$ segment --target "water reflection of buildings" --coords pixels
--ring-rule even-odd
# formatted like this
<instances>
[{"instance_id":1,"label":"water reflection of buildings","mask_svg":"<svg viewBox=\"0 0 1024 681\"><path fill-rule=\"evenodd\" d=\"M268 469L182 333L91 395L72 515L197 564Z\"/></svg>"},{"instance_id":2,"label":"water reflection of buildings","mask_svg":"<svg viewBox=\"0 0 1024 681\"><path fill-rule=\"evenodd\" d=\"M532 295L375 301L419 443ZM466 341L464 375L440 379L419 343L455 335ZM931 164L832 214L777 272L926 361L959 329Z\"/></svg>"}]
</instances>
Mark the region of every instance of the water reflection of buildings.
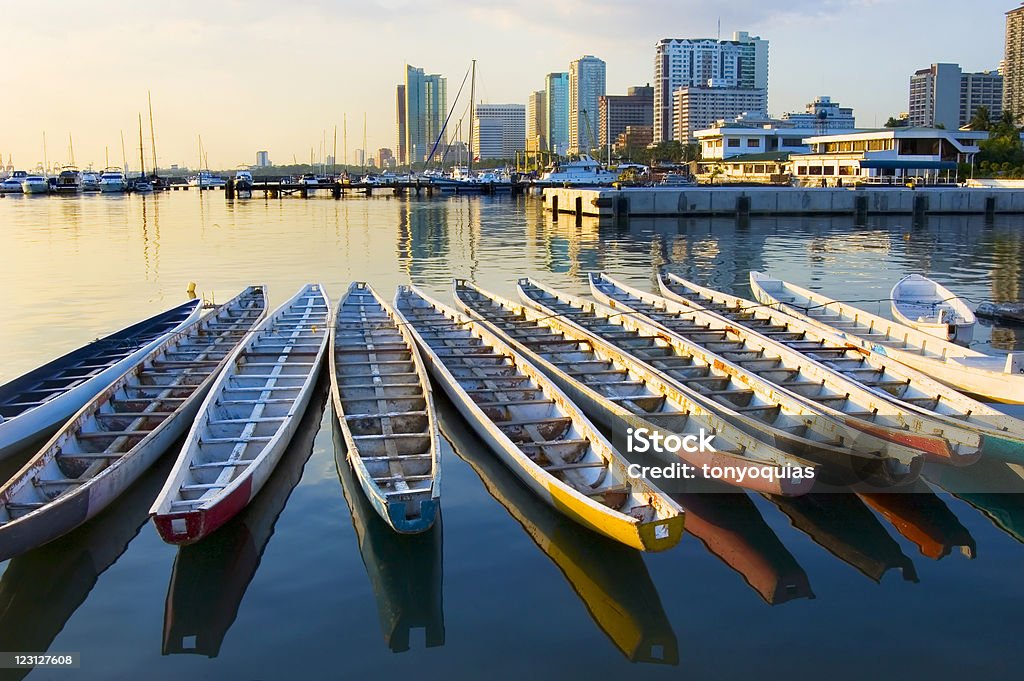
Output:
<instances>
[{"instance_id":1,"label":"water reflection of buildings","mask_svg":"<svg viewBox=\"0 0 1024 681\"><path fill-rule=\"evenodd\" d=\"M638 552L582 528L541 501L486 449L486 445L465 427L451 403L439 398L437 405L441 418L442 432L458 456L473 468L489 492L523 528L540 549L559 569L584 604L592 619L627 659L636 662L677 665L678 661L678 642L642 557Z\"/></svg>"},{"instance_id":2,"label":"water reflection of buildings","mask_svg":"<svg viewBox=\"0 0 1024 681\"><path fill-rule=\"evenodd\" d=\"M273 534L275 525L289 497L301 478L304 467L312 453L314 441L319 429L327 397L326 383L322 382L315 388L311 402L281 460L260 492L246 509L227 524L201 542L180 548L175 560L165 604L162 654L201 654L212 658L218 655L225 636L236 618L240 604L259 566L264 552Z\"/></svg>"},{"instance_id":3,"label":"water reflection of buildings","mask_svg":"<svg viewBox=\"0 0 1024 681\"><path fill-rule=\"evenodd\" d=\"M366 498L347 460L343 437L332 411L334 451L337 469L358 541L360 553L376 599L380 624L386 644L392 652L403 652L410 649L411 632L423 628L426 647L439 647L445 644L445 630L443 608L443 537L442 516L438 515L435 525L426 532L414 535L399 535L379 517Z\"/></svg>"},{"instance_id":4,"label":"water reflection of buildings","mask_svg":"<svg viewBox=\"0 0 1024 681\"><path fill-rule=\"evenodd\" d=\"M459 255L464 256L471 272L475 271L478 265L476 252L479 247L480 233L480 203L460 197L444 200L418 200L405 197L400 205L396 246L396 253L399 266L413 282L419 282L426 273L448 269L453 277L457 267L461 271L452 252L453 245L460 244L468 252Z\"/></svg>"}]
</instances>

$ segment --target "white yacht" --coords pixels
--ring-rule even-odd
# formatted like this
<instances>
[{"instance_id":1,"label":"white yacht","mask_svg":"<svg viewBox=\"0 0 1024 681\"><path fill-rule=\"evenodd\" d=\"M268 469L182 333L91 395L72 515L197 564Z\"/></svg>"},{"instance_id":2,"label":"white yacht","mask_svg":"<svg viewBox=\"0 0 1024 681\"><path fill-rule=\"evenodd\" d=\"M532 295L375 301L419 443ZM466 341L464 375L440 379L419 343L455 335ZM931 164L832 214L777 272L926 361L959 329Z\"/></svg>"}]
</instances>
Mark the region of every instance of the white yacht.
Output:
<instances>
[{"instance_id":1,"label":"white yacht","mask_svg":"<svg viewBox=\"0 0 1024 681\"><path fill-rule=\"evenodd\" d=\"M22 193L22 184L28 176L27 171L17 170L13 170L8 178L0 182L0 193Z\"/></svg>"},{"instance_id":2,"label":"white yacht","mask_svg":"<svg viewBox=\"0 0 1024 681\"><path fill-rule=\"evenodd\" d=\"M57 177L55 191L62 194L73 194L78 193L81 189L81 174L79 170L72 166L67 166L62 169Z\"/></svg>"},{"instance_id":3,"label":"white yacht","mask_svg":"<svg viewBox=\"0 0 1024 681\"><path fill-rule=\"evenodd\" d=\"M94 192L99 191L100 174L90 170L82 173L81 180L81 187L83 192Z\"/></svg>"},{"instance_id":4,"label":"white yacht","mask_svg":"<svg viewBox=\"0 0 1024 681\"><path fill-rule=\"evenodd\" d=\"M47 194L50 190L49 182L46 177L39 175L27 175L22 182L22 192L25 194Z\"/></svg>"},{"instance_id":5,"label":"white yacht","mask_svg":"<svg viewBox=\"0 0 1024 681\"><path fill-rule=\"evenodd\" d=\"M222 187L226 185L226 181L221 177L213 175L211 171L207 170L202 170L196 175L188 178L188 185L191 187L208 188L217 187Z\"/></svg>"},{"instance_id":6,"label":"white yacht","mask_svg":"<svg viewBox=\"0 0 1024 681\"><path fill-rule=\"evenodd\" d=\"M583 153L578 159L554 164L539 178L545 182L575 185L586 185L609 184L618 180L618 173L605 169L600 162Z\"/></svg>"},{"instance_id":7,"label":"white yacht","mask_svg":"<svg viewBox=\"0 0 1024 681\"><path fill-rule=\"evenodd\" d=\"M100 174L99 189L102 193L118 193L126 191L127 187L127 183L124 174L120 168L107 168Z\"/></svg>"}]
</instances>

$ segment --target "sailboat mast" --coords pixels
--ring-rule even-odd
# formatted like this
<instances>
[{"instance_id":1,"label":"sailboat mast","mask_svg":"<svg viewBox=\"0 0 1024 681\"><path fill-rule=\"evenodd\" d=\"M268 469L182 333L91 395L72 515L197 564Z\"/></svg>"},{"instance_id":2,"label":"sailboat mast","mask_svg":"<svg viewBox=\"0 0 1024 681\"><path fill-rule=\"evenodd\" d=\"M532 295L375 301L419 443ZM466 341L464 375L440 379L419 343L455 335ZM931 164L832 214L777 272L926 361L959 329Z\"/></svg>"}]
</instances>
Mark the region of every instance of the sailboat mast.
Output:
<instances>
[{"instance_id":1,"label":"sailboat mast","mask_svg":"<svg viewBox=\"0 0 1024 681\"><path fill-rule=\"evenodd\" d=\"M148 109L149 117L149 123L151 138L152 160L152 171L154 176L158 176L157 167L157 154L155 144L155 137L151 99L150 91L147 90Z\"/></svg>"},{"instance_id":2,"label":"sailboat mast","mask_svg":"<svg viewBox=\"0 0 1024 681\"><path fill-rule=\"evenodd\" d=\"M343 116L343 162L346 167L348 164L347 159L347 112Z\"/></svg>"},{"instance_id":3,"label":"sailboat mast","mask_svg":"<svg viewBox=\"0 0 1024 681\"><path fill-rule=\"evenodd\" d=\"M124 141L124 134L122 129L120 133L122 153L122 158L123 170L126 177L128 173L128 168L126 158L125 148Z\"/></svg>"},{"instance_id":4,"label":"sailboat mast","mask_svg":"<svg viewBox=\"0 0 1024 681\"><path fill-rule=\"evenodd\" d=\"M367 115L364 111L363 139L363 167L365 171L367 164L367 156L368 156L366 143L367 139L366 127Z\"/></svg>"},{"instance_id":5,"label":"sailboat mast","mask_svg":"<svg viewBox=\"0 0 1024 681\"><path fill-rule=\"evenodd\" d=\"M75 165L73 146L73 142L71 133L69 131L69 147L70 165L73 166Z\"/></svg>"},{"instance_id":6,"label":"sailboat mast","mask_svg":"<svg viewBox=\"0 0 1024 681\"><path fill-rule=\"evenodd\" d=\"M475 58L472 62L471 97L469 116L468 155L468 164L467 168L468 174L471 174L474 154L473 149L473 128L474 122L475 100Z\"/></svg>"},{"instance_id":7,"label":"sailboat mast","mask_svg":"<svg viewBox=\"0 0 1024 681\"><path fill-rule=\"evenodd\" d=\"M46 135L44 130L42 135L43 147L43 152L44 156L43 167L43 172L44 176L48 175L48 163L47 154Z\"/></svg>"},{"instance_id":8,"label":"sailboat mast","mask_svg":"<svg viewBox=\"0 0 1024 681\"><path fill-rule=\"evenodd\" d=\"M140 147L139 145L140 161L140 179L145 178L144 159L143 133L141 113L138 114L139 130L139 139Z\"/></svg>"},{"instance_id":9,"label":"sailboat mast","mask_svg":"<svg viewBox=\"0 0 1024 681\"><path fill-rule=\"evenodd\" d=\"M335 124L333 134L333 144L332 157L333 161L332 166L332 175L337 175L337 152L336 154L337 146L337 127Z\"/></svg>"}]
</instances>

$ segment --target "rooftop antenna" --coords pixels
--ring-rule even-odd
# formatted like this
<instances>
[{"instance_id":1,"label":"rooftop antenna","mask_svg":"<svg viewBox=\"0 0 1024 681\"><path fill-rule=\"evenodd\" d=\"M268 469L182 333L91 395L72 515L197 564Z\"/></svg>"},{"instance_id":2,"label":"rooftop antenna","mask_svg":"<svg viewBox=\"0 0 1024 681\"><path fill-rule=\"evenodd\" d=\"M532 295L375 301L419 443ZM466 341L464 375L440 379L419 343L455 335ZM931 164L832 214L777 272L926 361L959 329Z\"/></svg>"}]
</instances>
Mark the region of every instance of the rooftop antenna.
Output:
<instances>
[{"instance_id":1,"label":"rooftop antenna","mask_svg":"<svg viewBox=\"0 0 1024 681\"><path fill-rule=\"evenodd\" d=\"M721 41L721 20L719 16L717 24L718 41Z\"/></svg>"}]
</instances>

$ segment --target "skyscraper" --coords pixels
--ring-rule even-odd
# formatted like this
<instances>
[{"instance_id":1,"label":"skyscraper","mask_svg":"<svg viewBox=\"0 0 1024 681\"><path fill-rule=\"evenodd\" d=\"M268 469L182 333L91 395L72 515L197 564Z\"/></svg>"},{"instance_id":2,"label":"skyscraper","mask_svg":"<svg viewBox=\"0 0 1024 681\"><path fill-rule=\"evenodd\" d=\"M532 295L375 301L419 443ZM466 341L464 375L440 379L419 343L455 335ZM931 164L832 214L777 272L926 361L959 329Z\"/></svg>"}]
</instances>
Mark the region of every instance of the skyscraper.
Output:
<instances>
[{"instance_id":1,"label":"skyscraper","mask_svg":"<svg viewBox=\"0 0 1024 681\"><path fill-rule=\"evenodd\" d=\"M474 154L481 159L512 159L517 152L524 150L526 133L526 108L521 104L481 104L474 106L474 119L473 142Z\"/></svg>"},{"instance_id":2,"label":"skyscraper","mask_svg":"<svg viewBox=\"0 0 1024 681\"><path fill-rule=\"evenodd\" d=\"M569 143L568 154L586 153L597 144L599 117L599 97L606 95L606 65L604 61L591 55L586 55L570 63L569 80Z\"/></svg>"},{"instance_id":3,"label":"skyscraper","mask_svg":"<svg viewBox=\"0 0 1024 681\"><path fill-rule=\"evenodd\" d=\"M569 141L569 72L556 72L546 75L545 90L546 120L547 130L546 134L548 149L556 154L563 155L567 152Z\"/></svg>"},{"instance_id":4,"label":"skyscraper","mask_svg":"<svg viewBox=\"0 0 1024 681\"><path fill-rule=\"evenodd\" d=\"M934 127L954 129L967 125L981 106L987 107L991 119L998 119L1002 112L1003 78L995 71L972 73L963 73L958 64L940 63L917 71L911 76L909 98L909 120L911 126Z\"/></svg>"},{"instance_id":5,"label":"skyscraper","mask_svg":"<svg viewBox=\"0 0 1024 681\"><path fill-rule=\"evenodd\" d=\"M268 152L264 150L261 150L256 152L256 167L267 167L271 165Z\"/></svg>"},{"instance_id":6,"label":"skyscraper","mask_svg":"<svg viewBox=\"0 0 1024 681\"><path fill-rule=\"evenodd\" d=\"M404 86L406 123L405 150L408 164L427 162L432 149L437 143L437 149L443 151L445 144L445 136L440 133L447 113L446 78L438 74L425 74L423 69L406 65L406 77Z\"/></svg>"},{"instance_id":7,"label":"skyscraper","mask_svg":"<svg viewBox=\"0 0 1024 681\"><path fill-rule=\"evenodd\" d=\"M599 142L602 147L614 142L620 134L624 133L628 126L651 126L653 122L653 87L649 86L629 87L626 95L607 95L600 98L599 105Z\"/></svg>"},{"instance_id":8,"label":"skyscraper","mask_svg":"<svg viewBox=\"0 0 1024 681\"><path fill-rule=\"evenodd\" d=\"M404 84L399 84L396 89L397 142L396 140L397 163L401 165L408 165L408 155L406 147L407 135L406 92Z\"/></svg>"},{"instance_id":9,"label":"skyscraper","mask_svg":"<svg viewBox=\"0 0 1024 681\"><path fill-rule=\"evenodd\" d=\"M1005 50L1002 68L1003 84L1002 107L1004 111L1011 111L1018 121L1024 117L1024 2L1021 7L1006 12Z\"/></svg>"},{"instance_id":10,"label":"skyscraper","mask_svg":"<svg viewBox=\"0 0 1024 681\"><path fill-rule=\"evenodd\" d=\"M546 135L547 131L546 116L546 94L544 90L534 92L529 96L527 106L526 139L526 151L547 151Z\"/></svg>"},{"instance_id":11,"label":"skyscraper","mask_svg":"<svg viewBox=\"0 0 1024 681\"><path fill-rule=\"evenodd\" d=\"M735 32L732 40L725 41L712 39L663 39L656 45L654 96L654 143L673 139L674 92L682 87L693 87L697 88L722 87L765 90L765 110L759 113L767 113L768 63L769 42L746 32Z\"/></svg>"}]
</instances>

